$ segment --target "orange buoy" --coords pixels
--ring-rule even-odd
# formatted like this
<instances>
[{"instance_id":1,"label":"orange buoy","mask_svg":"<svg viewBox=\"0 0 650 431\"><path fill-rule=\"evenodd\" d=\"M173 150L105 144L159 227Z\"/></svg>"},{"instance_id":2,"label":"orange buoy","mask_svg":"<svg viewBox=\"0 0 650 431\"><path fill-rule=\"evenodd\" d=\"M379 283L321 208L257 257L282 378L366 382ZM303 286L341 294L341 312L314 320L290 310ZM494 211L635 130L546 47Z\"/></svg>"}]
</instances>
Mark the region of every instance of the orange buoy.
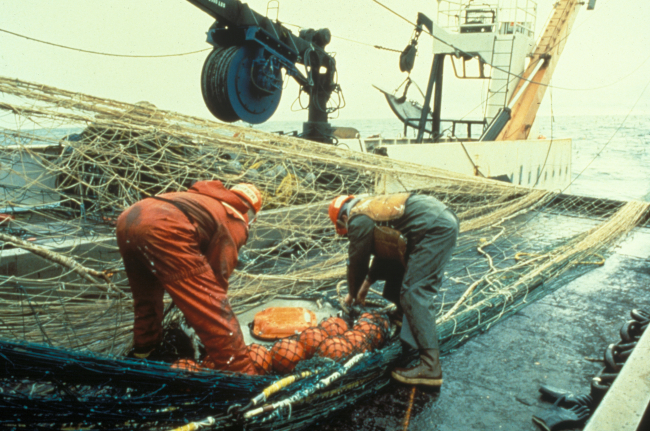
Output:
<instances>
[{"instance_id":1,"label":"orange buoy","mask_svg":"<svg viewBox=\"0 0 650 431\"><path fill-rule=\"evenodd\" d=\"M349 329L347 323L342 318L338 317L330 317L322 322L319 326L326 331L329 336L339 335L342 334Z\"/></svg>"},{"instance_id":2,"label":"orange buoy","mask_svg":"<svg viewBox=\"0 0 650 431\"><path fill-rule=\"evenodd\" d=\"M372 313L366 312L362 313L359 320L364 319L368 319L376 323L380 326L386 331L390 328L390 322L387 316L377 313Z\"/></svg>"},{"instance_id":3,"label":"orange buoy","mask_svg":"<svg viewBox=\"0 0 650 431\"><path fill-rule=\"evenodd\" d=\"M358 330L367 334L368 340L370 344L370 349L372 350L380 346L383 341L383 333L380 326L370 320L366 319L363 319L355 325L353 329Z\"/></svg>"},{"instance_id":4,"label":"orange buoy","mask_svg":"<svg viewBox=\"0 0 650 431\"><path fill-rule=\"evenodd\" d=\"M345 332L343 335L351 344L353 349L353 353L362 353L366 352L370 347L370 343L367 334L359 330L353 329Z\"/></svg>"},{"instance_id":5,"label":"orange buoy","mask_svg":"<svg viewBox=\"0 0 650 431\"><path fill-rule=\"evenodd\" d=\"M330 358L338 362L349 356L353 350L353 346L346 338L341 335L327 337L319 346L317 352L318 356Z\"/></svg>"},{"instance_id":6,"label":"orange buoy","mask_svg":"<svg viewBox=\"0 0 650 431\"><path fill-rule=\"evenodd\" d=\"M326 331L320 328L309 328L304 331L300 334L299 341L305 349L306 359L308 359L312 357L323 340L329 336Z\"/></svg>"},{"instance_id":7,"label":"orange buoy","mask_svg":"<svg viewBox=\"0 0 650 431\"><path fill-rule=\"evenodd\" d=\"M177 369L192 371L199 371L203 369L201 368L204 368L197 364L194 360L188 359L178 359L171 364L170 368Z\"/></svg>"},{"instance_id":8,"label":"orange buoy","mask_svg":"<svg viewBox=\"0 0 650 431\"><path fill-rule=\"evenodd\" d=\"M253 343L247 347L247 352L256 369L260 375L266 374L270 372L272 368L272 356L268 349L263 346L259 344Z\"/></svg>"},{"instance_id":9,"label":"orange buoy","mask_svg":"<svg viewBox=\"0 0 650 431\"><path fill-rule=\"evenodd\" d=\"M283 339L276 342L271 349L272 361L272 366L275 371L283 374L291 372L299 362L306 358L304 346L298 341L291 339Z\"/></svg>"}]
</instances>

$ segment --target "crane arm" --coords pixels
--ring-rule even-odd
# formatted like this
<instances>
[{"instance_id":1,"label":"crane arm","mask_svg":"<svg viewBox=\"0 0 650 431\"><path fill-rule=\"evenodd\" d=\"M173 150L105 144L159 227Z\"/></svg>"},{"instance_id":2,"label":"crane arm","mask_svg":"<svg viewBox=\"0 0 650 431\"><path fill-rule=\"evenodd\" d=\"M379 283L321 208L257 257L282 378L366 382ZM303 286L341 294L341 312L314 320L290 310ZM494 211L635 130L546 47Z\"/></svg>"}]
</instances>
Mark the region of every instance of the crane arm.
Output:
<instances>
[{"instance_id":1,"label":"crane arm","mask_svg":"<svg viewBox=\"0 0 650 431\"><path fill-rule=\"evenodd\" d=\"M512 94L510 103L514 103L510 120L496 138L497 141L512 140L523 140L527 139L550 80L566 43L580 6L585 3L578 0L560 0L557 4L554 12L533 54L530 62L523 75Z\"/></svg>"}]
</instances>

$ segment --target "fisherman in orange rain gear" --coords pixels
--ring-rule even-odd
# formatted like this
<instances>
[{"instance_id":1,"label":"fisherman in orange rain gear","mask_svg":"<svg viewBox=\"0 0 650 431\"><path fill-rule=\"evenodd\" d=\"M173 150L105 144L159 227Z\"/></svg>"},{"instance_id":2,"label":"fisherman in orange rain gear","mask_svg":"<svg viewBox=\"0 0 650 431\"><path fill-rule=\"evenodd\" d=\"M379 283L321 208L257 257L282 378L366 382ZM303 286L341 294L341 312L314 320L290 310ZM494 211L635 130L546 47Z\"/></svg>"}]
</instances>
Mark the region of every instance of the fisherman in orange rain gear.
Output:
<instances>
[{"instance_id":1,"label":"fisherman in orange rain gear","mask_svg":"<svg viewBox=\"0 0 650 431\"><path fill-rule=\"evenodd\" d=\"M458 237L459 223L454 212L432 196L401 193L390 195L372 196L364 198L352 196L339 196L332 201L329 208L329 216L336 228L337 235L347 235L349 242L347 275L348 285L347 304L357 303L363 305L370 287L376 280L385 280L383 296L397 305L397 315L402 314L400 338L406 344L420 352L420 362L413 367L396 369L392 373L393 378L403 383L440 387L443 381L440 362L434 299L442 280L444 268L450 259Z\"/></svg>"},{"instance_id":2,"label":"fisherman in orange rain gear","mask_svg":"<svg viewBox=\"0 0 650 431\"><path fill-rule=\"evenodd\" d=\"M134 343L133 356L146 359L162 342L163 296L166 290L203 343L215 369L251 374L257 374L247 351L239 324L227 298L229 278L237 264L239 250L247 241L250 223L254 220L262 205L262 195L252 184L238 184L229 190L219 181L199 181L186 192L167 193L140 201L129 208L118 217L116 234L118 244L134 299Z\"/></svg>"}]
</instances>

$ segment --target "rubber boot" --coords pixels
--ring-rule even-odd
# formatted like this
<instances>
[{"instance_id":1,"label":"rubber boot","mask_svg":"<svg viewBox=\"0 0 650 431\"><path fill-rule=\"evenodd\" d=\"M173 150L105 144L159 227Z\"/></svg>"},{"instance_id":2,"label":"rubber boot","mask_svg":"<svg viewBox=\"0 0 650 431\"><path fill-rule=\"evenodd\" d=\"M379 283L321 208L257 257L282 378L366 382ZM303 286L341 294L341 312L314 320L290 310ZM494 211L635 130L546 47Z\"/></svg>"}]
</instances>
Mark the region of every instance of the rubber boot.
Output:
<instances>
[{"instance_id":1,"label":"rubber boot","mask_svg":"<svg viewBox=\"0 0 650 431\"><path fill-rule=\"evenodd\" d=\"M434 387L440 387L443 383L441 367L439 357L439 349L423 349L420 354L420 362L416 365L410 368L396 368L391 374L394 379L405 384L418 385L424 385Z\"/></svg>"}]
</instances>

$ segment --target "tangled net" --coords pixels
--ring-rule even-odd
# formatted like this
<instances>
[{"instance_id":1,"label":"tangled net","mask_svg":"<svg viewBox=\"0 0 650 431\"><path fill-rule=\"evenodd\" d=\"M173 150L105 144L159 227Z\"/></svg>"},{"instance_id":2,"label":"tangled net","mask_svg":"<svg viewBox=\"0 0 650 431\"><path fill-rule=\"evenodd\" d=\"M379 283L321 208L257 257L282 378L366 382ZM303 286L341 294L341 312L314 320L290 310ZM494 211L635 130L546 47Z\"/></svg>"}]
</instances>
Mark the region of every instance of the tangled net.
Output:
<instances>
[{"instance_id":1,"label":"tangled net","mask_svg":"<svg viewBox=\"0 0 650 431\"><path fill-rule=\"evenodd\" d=\"M245 404L275 379L271 376L245 378L207 370L199 372L138 363L121 358L131 344L133 315L131 296L114 237L114 220L125 208L147 196L186 189L197 180L219 179L229 186L244 181L258 185L266 201L231 280L229 296L235 312L241 312L281 295L308 295L317 293L336 299L335 286L345 275L346 240L336 237L326 212L330 199L340 194L382 193L409 190L433 195L455 210L461 221L461 234L444 283L437 297L439 334L443 353L562 284L566 280L602 263L605 253L636 226L647 221L648 203L599 200L531 189L477 177L471 177L378 156L163 111L146 102L133 105L0 77L3 152L0 156L0 225L0 339L5 370L0 397L7 411L0 423L10 427L25 419L42 427L101 423L103 428L131 426L170 426L209 417L220 426L234 425L236 416L227 408L234 403ZM285 427L298 429L386 384L385 369L400 358L400 343L391 343L378 351L363 354L363 363L325 365L296 379L283 402L259 415L238 417L252 427L284 420ZM323 387L323 371L344 373ZM178 318L178 312L166 315L166 325Z\"/></svg>"}]
</instances>

